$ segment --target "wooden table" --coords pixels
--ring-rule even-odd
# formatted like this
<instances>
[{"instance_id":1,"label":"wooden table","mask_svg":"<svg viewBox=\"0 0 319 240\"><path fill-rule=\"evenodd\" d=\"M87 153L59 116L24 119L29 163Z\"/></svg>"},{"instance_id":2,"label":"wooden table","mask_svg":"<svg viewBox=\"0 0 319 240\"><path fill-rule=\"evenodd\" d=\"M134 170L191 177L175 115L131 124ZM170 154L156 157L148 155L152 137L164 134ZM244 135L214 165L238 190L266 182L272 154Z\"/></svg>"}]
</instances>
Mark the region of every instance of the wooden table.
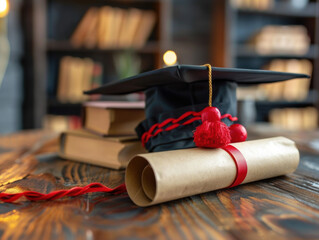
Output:
<instances>
[{"instance_id":1,"label":"wooden table","mask_svg":"<svg viewBox=\"0 0 319 240\"><path fill-rule=\"evenodd\" d=\"M5 239L186 239L319 239L319 164L318 153L311 153L303 152L301 156L301 162L296 172L290 175L247 184L230 189L216 191L146 208L140 208L133 204L127 194L115 195L95 193L73 198L65 198L61 200L37 202L19 201L15 203L0 203L0 236ZM45 193L58 189L66 189L80 185L85 185L91 182L100 182L112 188L124 182L124 171L116 171L85 164L60 159L54 153L57 149L57 139L47 132L36 131L0 137L0 192L8 192L12 193L27 190L33 190Z\"/></svg>"}]
</instances>

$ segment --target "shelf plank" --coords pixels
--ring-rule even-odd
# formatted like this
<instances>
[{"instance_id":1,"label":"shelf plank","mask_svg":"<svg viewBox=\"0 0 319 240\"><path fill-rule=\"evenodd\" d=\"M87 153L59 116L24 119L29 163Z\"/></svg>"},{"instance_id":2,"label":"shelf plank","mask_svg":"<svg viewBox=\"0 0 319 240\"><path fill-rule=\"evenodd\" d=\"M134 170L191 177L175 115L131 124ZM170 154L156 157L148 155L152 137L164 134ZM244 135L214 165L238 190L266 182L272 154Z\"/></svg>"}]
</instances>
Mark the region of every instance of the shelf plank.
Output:
<instances>
[{"instance_id":1,"label":"shelf plank","mask_svg":"<svg viewBox=\"0 0 319 240\"><path fill-rule=\"evenodd\" d=\"M47 104L47 114L60 115L75 115L80 116L81 112L82 104L81 102L74 103L68 102L61 102L56 99L48 99Z\"/></svg>"},{"instance_id":2,"label":"shelf plank","mask_svg":"<svg viewBox=\"0 0 319 240\"><path fill-rule=\"evenodd\" d=\"M293 108L297 108L314 107L315 105L314 99L308 99L308 98L302 101L288 101L284 100L272 101L263 100L265 101L257 101L255 102L256 112L256 121L268 121L269 119L269 113L274 109Z\"/></svg>"},{"instance_id":3,"label":"shelf plank","mask_svg":"<svg viewBox=\"0 0 319 240\"><path fill-rule=\"evenodd\" d=\"M238 57L243 57L247 58L251 57L266 58L299 58L314 59L319 57L318 54L318 50L316 45L311 45L307 53L302 55L294 54L281 53L265 54L261 54L257 52L253 46L245 45L238 45L236 53L237 58Z\"/></svg>"},{"instance_id":4,"label":"shelf plank","mask_svg":"<svg viewBox=\"0 0 319 240\"><path fill-rule=\"evenodd\" d=\"M262 101L256 101L256 107L259 108L267 108L271 109L276 108L297 108L314 106L314 102L313 100L305 99L307 100L299 101L287 101L283 100L275 101L266 101L268 100Z\"/></svg>"},{"instance_id":5,"label":"shelf plank","mask_svg":"<svg viewBox=\"0 0 319 240\"><path fill-rule=\"evenodd\" d=\"M274 7L269 9L264 10L250 9L243 9L235 8L233 9L239 13L247 14L258 14L274 16L291 17L300 17L315 18L317 15L316 9L318 8L317 3L312 2L307 4L307 6L301 9L292 7L291 4L282 2L284 3L276 3Z\"/></svg>"},{"instance_id":6,"label":"shelf plank","mask_svg":"<svg viewBox=\"0 0 319 240\"><path fill-rule=\"evenodd\" d=\"M47 43L47 52L70 52L91 53L104 53L102 54L122 51L131 50L135 51L139 53L155 53L153 54L159 53L161 48L159 43L155 41L148 42L143 48L139 49L134 49L114 48L103 49L95 48L86 48L80 47L78 48L71 45L70 42L66 41L61 41L49 40Z\"/></svg>"},{"instance_id":7,"label":"shelf plank","mask_svg":"<svg viewBox=\"0 0 319 240\"><path fill-rule=\"evenodd\" d=\"M269 112L274 109L293 108L297 108L314 107L316 102L318 98L318 94L313 90L309 90L308 96L304 99L299 101L298 100L290 101L284 99L280 99L272 101L266 99L264 100L257 100L257 98L254 102L255 104L256 114L256 120L259 121L268 121ZM238 101L239 105L241 105L245 104L245 100L243 99L239 99Z\"/></svg>"},{"instance_id":8,"label":"shelf plank","mask_svg":"<svg viewBox=\"0 0 319 240\"><path fill-rule=\"evenodd\" d=\"M94 102L95 100L91 100L74 102L65 102L61 101L56 98L49 98L47 101L47 114L58 115L66 115L64 116L75 115L80 116L81 114L83 104L92 101ZM117 101L126 102L130 102L133 100L129 100L124 96L103 96L103 97L97 100L96 101Z\"/></svg>"}]
</instances>

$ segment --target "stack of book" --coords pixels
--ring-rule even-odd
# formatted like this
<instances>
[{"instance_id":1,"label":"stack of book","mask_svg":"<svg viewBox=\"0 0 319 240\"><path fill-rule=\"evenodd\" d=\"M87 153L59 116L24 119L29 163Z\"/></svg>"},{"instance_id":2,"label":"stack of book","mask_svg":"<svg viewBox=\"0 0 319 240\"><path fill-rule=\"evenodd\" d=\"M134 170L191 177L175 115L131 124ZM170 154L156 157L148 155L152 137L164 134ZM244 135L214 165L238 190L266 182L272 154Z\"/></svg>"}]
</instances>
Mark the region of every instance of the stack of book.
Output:
<instances>
[{"instance_id":1,"label":"stack of book","mask_svg":"<svg viewBox=\"0 0 319 240\"><path fill-rule=\"evenodd\" d=\"M62 102L79 102L87 100L90 98L90 100L95 100L96 96L92 95L90 97L83 95L83 91L95 88L101 85L103 69L101 63L95 62L89 58L82 59L77 57L66 56L61 59L60 64L58 80L57 91L57 99Z\"/></svg>"},{"instance_id":2,"label":"stack of book","mask_svg":"<svg viewBox=\"0 0 319 240\"><path fill-rule=\"evenodd\" d=\"M144 102L97 102L88 102L83 105L82 124L82 128L78 130L62 132L60 139L60 146L59 155L64 158L111 168L116 169L125 168L130 158L137 154L146 152L135 133L135 127L145 118L144 113Z\"/></svg>"},{"instance_id":3,"label":"stack of book","mask_svg":"<svg viewBox=\"0 0 319 240\"><path fill-rule=\"evenodd\" d=\"M154 27L156 18L155 11L135 9L137 8L126 9L116 8L108 6L105 6L100 8L93 7L88 10L83 17L71 37L71 44L75 47L80 47L93 48L97 47L102 49L115 48L140 48L144 46Z\"/></svg>"}]
</instances>

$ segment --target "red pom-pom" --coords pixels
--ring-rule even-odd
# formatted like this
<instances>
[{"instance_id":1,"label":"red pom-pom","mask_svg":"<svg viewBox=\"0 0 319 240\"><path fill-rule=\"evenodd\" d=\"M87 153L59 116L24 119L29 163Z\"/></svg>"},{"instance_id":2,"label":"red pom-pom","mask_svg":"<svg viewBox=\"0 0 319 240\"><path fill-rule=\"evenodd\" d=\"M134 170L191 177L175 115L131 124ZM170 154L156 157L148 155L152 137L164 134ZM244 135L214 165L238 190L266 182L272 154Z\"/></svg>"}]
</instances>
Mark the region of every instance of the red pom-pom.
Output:
<instances>
[{"instance_id":1,"label":"red pom-pom","mask_svg":"<svg viewBox=\"0 0 319 240\"><path fill-rule=\"evenodd\" d=\"M208 121L209 122L213 122L220 121L221 117L221 114L218 108L214 107L206 107L203 111L201 115L201 118L202 122Z\"/></svg>"},{"instance_id":2,"label":"red pom-pom","mask_svg":"<svg viewBox=\"0 0 319 240\"><path fill-rule=\"evenodd\" d=\"M238 142L242 142L246 140L247 138L247 132L244 126L240 124L234 124L229 127L231 138L231 142L233 143Z\"/></svg>"},{"instance_id":3,"label":"red pom-pom","mask_svg":"<svg viewBox=\"0 0 319 240\"><path fill-rule=\"evenodd\" d=\"M211 122L207 121L204 121L201 125L197 127L194 133L194 141L196 146L199 147L213 148L217 148L225 146L229 144L231 140L230 132L228 126L224 123L220 121Z\"/></svg>"}]
</instances>

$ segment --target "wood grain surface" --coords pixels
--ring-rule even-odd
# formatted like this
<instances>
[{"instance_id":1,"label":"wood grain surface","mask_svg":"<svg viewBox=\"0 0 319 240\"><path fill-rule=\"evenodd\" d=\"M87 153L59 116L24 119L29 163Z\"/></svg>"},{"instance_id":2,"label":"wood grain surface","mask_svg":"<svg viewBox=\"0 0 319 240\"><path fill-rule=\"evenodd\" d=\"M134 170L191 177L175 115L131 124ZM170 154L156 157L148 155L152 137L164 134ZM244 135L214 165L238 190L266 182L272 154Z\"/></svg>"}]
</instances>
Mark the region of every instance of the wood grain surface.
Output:
<instances>
[{"instance_id":1,"label":"wood grain surface","mask_svg":"<svg viewBox=\"0 0 319 240\"><path fill-rule=\"evenodd\" d=\"M243 185L230 189L225 189L182 199L146 208L141 208L134 205L126 194L117 195L93 193L78 197L53 201L33 202L22 200L15 203L0 203L0 239L180 239L319 239L319 162L318 155L302 153L301 162L296 172L287 176L280 177ZM124 171L117 171L85 164L60 159L54 153L57 148L57 138L52 138L43 142L43 136L38 139L42 142L36 146L19 143L17 147L11 146L11 150L0 155L0 192L8 192L12 193L28 190L33 190L45 193L59 189L65 189L94 182L100 182L110 187L114 187L124 182ZM31 136L27 136L23 141L27 141Z\"/></svg>"}]
</instances>

